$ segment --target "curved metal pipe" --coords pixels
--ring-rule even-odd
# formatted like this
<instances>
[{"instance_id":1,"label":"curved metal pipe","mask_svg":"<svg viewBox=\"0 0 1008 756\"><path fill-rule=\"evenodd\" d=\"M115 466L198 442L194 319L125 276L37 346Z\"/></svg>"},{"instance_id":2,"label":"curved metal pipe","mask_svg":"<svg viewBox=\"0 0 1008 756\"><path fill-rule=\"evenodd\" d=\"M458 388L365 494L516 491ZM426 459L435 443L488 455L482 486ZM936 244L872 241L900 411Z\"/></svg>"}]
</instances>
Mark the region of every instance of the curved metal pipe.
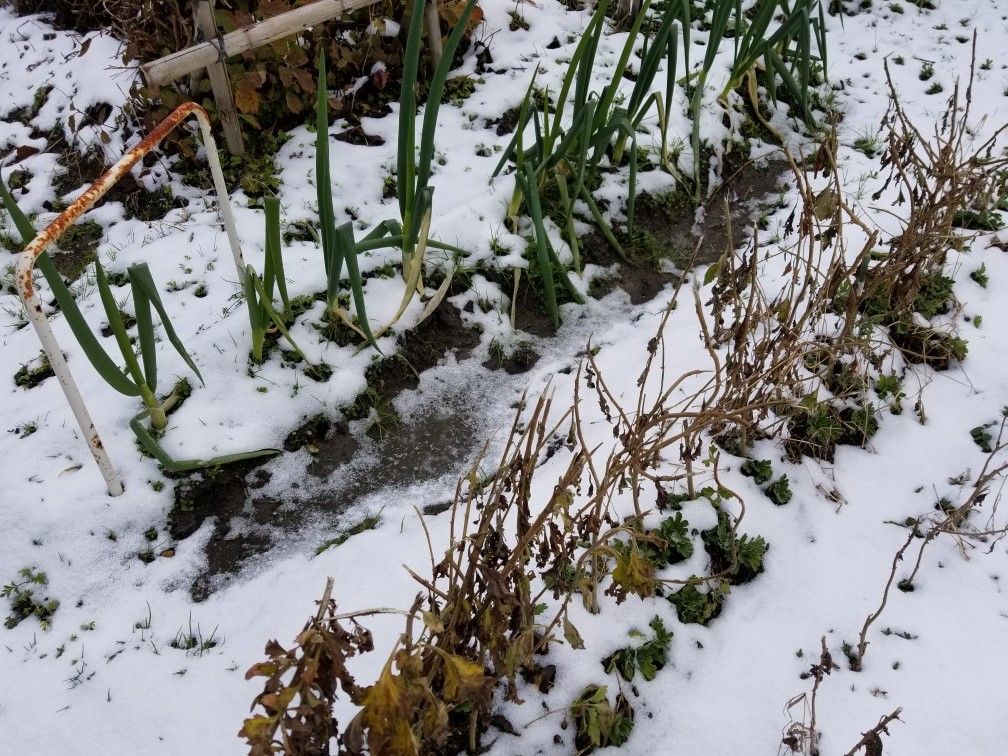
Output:
<instances>
[{"instance_id":1,"label":"curved metal pipe","mask_svg":"<svg viewBox=\"0 0 1008 756\"><path fill-rule=\"evenodd\" d=\"M243 280L245 266L239 245L218 152L206 111L196 103L183 103L154 128L149 135L129 151L100 177L72 204L35 237L25 248L19 257L16 274L19 294L52 368L106 483L110 496L119 496L124 489L102 442L39 301L33 279L35 261L70 225L98 202L126 173L190 115L197 117L205 146L218 200L218 209L227 234L239 281Z\"/></svg>"}]
</instances>

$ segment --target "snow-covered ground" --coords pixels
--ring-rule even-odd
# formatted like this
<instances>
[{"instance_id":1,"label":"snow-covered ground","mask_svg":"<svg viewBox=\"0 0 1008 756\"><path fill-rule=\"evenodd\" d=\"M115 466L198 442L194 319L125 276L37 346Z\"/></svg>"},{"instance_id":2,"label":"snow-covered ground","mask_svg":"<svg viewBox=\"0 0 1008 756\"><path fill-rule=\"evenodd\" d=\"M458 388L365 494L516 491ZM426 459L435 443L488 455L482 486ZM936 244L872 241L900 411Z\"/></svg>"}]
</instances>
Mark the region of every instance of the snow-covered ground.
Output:
<instances>
[{"instance_id":1,"label":"snow-covered ground","mask_svg":"<svg viewBox=\"0 0 1008 756\"><path fill-rule=\"evenodd\" d=\"M982 234L951 261L970 354L962 365L941 373L917 370L906 382L908 411L885 419L866 449L842 447L832 465L808 459L795 465L769 440L756 450L790 478L794 501L777 508L730 462L720 478L748 504L741 529L770 542L764 574L733 591L724 611L709 627L681 624L666 599L632 600L575 617L587 650L555 646L550 660L560 669L554 690L502 708L521 736L500 735L492 754L572 753L573 744L554 745L564 710L587 683L620 684L598 664L657 613L674 633L668 667L651 682L638 682L637 717L626 753L774 754L789 720L786 703L812 685L799 677L817 660L823 635L839 666L820 688L817 713L824 754L844 754L884 715L901 706L884 751L898 756L1008 752L1008 604L1005 541L964 549L950 536L929 546L913 593L893 592L873 632L863 672L848 672L841 646L855 641L865 617L878 606L894 555L907 536L894 522L930 512L941 496L958 502L985 460L969 430L997 419L1008 402L1008 334L1000 327L1008 312L1008 258ZM301 628L330 575L341 610L409 606L417 587L400 565L429 566L426 536L414 508L449 500L467 462L348 502L344 525L380 511L381 524L315 556L315 549L340 529L332 517L290 532L204 601L195 604L188 589L204 569L212 520L183 542L171 542L165 528L174 487L138 449L127 424L138 406L113 392L92 370L60 317L52 323L127 491L110 499L53 377L30 390L14 386L13 373L39 350L6 280L0 299L0 584L15 580L21 567L44 571L50 584L38 591L61 602L47 631L32 617L0 633L0 753L221 754L245 750L236 734L261 684L243 679L270 637L287 644ZM319 383L273 359L248 373L248 323L212 197L182 183L160 162L139 178L151 186L167 181L189 204L154 223L125 219L121 204L105 203L88 214L106 229L98 253L111 272L146 260L159 284L178 283L162 296L206 381L171 419L164 446L186 458L278 445L306 417L350 403L362 391L373 352L322 340L312 327L323 307L299 319L292 333L309 355L333 367L331 379ZM894 230L893 207L872 204L879 164L853 148L855 140L877 134L887 101L881 61L887 56L905 108L921 130L930 133L958 76L967 77L974 29L980 66L973 94L974 125L982 136L1008 120L1008 69L1001 63L1008 34L1008 2L941 0L926 13L910 2L885 4L853 16L829 17L829 74L842 116L839 157L842 186L874 222ZM483 0L494 63L464 104L441 107L432 235L470 251L466 264L520 265L524 240L503 227L512 178L488 179L508 138L484 125L521 100L537 62L544 65L541 81L556 82L588 16L550 0L520 5L530 29L509 31L511 2ZM574 366L590 337L609 387L628 400L672 291L635 306L620 292L567 309L560 334L535 346L544 356L530 372L514 377L482 368L492 341L513 344L506 290L475 274L471 290L452 299L461 310L474 301L466 322L482 328L480 345L469 360L446 359L395 401L404 418L445 407L467 419L468 458L486 438L501 441L520 393L552 387L562 406L573 395ZM52 127L118 156L124 145L112 122L71 130L69 117L99 103L122 105L132 74L119 68L115 40L79 37L0 11L0 153L26 146L42 149ZM361 124L386 142L378 148L330 142L337 216L367 228L397 213L394 200L383 199L383 180L395 162L395 115ZM300 128L278 157L284 222L314 218L314 135ZM671 375L709 366L687 287L666 328L665 368ZM267 462L270 494L292 502L340 482L304 479L305 450ZM39 151L15 166L32 174L18 203L48 223L56 155ZM285 250L291 296L323 290L325 273L314 244L294 241ZM231 196L245 257L259 266L264 236L262 214L237 190ZM402 625L399 617L369 619L378 653L354 660L359 681L374 679ZM369 314L375 322L393 313L402 291L399 279L374 277L368 283ZM54 88L28 126L14 118L46 83ZM171 640L189 631L215 643L201 654L172 647ZM85 314L98 330L103 317L93 287L78 291ZM673 108L672 133L688 137L689 127L681 89ZM713 142L724 134L718 107L711 101L702 126ZM428 516L436 554L447 538L447 516ZM188 375L182 360L162 349L163 378ZM613 33L598 52L611 66L625 36ZM365 272L397 261L391 249L362 259ZM590 442L612 444L609 426L586 424ZM561 459L545 464L538 483L548 494ZM171 546L174 555L141 561L153 526L155 555ZM790 194L766 234L781 226L796 198ZM657 172L640 178L651 189L672 184ZM984 264L990 281L984 289L969 274ZM927 423L911 410L919 389ZM703 513L688 511L693 527L707 527ZM701 565L685 563L675 576L704 571ZM346 723L353 711L346 700L335 716ZM379 340L384 352L395 351L395 334ZM780 110L773 122L782 130L794 130ZM398 329L400 333L420 314L416 304ZM928 62L935 72L927 82L918 75ZM471 54L460 72L475 71ZM997 487L984 506L991 515ZM945 93L925 94L938 81Z\"/></svg>"}]
</instances>

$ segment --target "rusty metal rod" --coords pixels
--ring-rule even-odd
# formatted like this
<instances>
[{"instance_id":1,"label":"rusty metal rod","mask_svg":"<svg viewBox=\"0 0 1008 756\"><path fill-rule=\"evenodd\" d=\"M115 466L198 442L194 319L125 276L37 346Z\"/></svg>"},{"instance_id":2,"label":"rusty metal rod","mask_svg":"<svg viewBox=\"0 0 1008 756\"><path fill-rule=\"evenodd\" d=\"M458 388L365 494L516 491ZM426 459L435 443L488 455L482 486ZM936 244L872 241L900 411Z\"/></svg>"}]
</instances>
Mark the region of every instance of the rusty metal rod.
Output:
<instances>
[{"instance_id":1,"label":"rusty metal rod","mask_svg":"<svg viewBox=\"0 0 1008 756\"><path fill-rule=\"evenodd\" d=\"M209 119L204 109L195 103L184 103L177 108L146 137L92 184L83 194L44 229L25 248L18 259L17 276L19 294L50 363L106 483L109 495L118 497L123 491L123 485L111 462L41 306L33 281L33 271L36 260L69 226L89 209L138 162L189 116L195 116L199 123L218 199L218 209L226 230L240 283L243 279L245 267L239 244L216 145L211 132Z\"/></svg>"}]
</instances>

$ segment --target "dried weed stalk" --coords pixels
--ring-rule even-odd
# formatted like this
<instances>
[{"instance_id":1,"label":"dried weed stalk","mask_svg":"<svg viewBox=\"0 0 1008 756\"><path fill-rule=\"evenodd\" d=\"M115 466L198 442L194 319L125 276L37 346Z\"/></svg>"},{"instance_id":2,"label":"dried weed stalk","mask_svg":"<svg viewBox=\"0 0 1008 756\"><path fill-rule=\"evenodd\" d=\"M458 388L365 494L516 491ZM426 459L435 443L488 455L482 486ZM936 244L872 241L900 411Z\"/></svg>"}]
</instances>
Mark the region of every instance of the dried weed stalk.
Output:
<instances>
[{"instance_id":1,"label":"dried weed stalk","mask_svg":"<svg viewBox=\"0 0 1008 756\"><path fill-rule=\"evenodd\" d=\"M602 592L624 601L629 595L652 596L665 584L723 583L739 569L734 538L745 507L735 518L724 514L732 547L711 575L683 580L662 579L643 554L642 544L661 545L661 536L643 529L644 516L665 506L670 486L693 481L692 463L700 451L702 435L724 415L715 400L716 378L697 370L667 382L663 371L654 375L668 313L649 347L635 404L625 406L606 384L590 351L576 377L574 402L562 412L554 412L550 391L530 405L523 399L492 474L480 474L486 447L457 486L447 551L438 559L432 552L429 576L410 571L423 590L406 615L406 626L374 685L343 687L360 710L340 736L345 753L420 754L479 750L498 693L517 702L520 677L548 690L556 670L539 662L551 643L565 642L577 649L585 644L567 614L577 596L590 611L599 611ZM582 389L592 392L615 439L610 449L588 445L584 431ZM541 481L546 461L559 462L557 478L544 487ZM272 705L278 684L272 676L258 705ZM718 481L715 458L712 473L719 500L735 496ZM250 673L282 675L280 668L256 666ZM338 616L353 621L373 611ZM258 717L254 725L267 730L267 717ZM626 539L628 547L617 549L616 537ZM319 729L319 740L332 730Z\"/></svg>"},{"instance_id":2,"label":"dried weed stalk","mask_svg":"<svg viewBox=\"0 0 1008 756\"><path fill-rule=\"evenodd\" d=\"M269 754L329 754L330 740L339 734L338 724L333 716L333 707L339 687L352 699L360 697L360 690L345 664L350 657L373 650L371 634L350 617L351 628L341 626L331 594L333 582L330 577L316 614L306 625L290 649L286 649L274 640L268 642L265 650L268 660L252 665L245 678L266 677L263 692L253 700L252 709L259 707L264 711L246 719L238 736L246 738L251 756L265 756Z\"/></svg>"}]
</instances>

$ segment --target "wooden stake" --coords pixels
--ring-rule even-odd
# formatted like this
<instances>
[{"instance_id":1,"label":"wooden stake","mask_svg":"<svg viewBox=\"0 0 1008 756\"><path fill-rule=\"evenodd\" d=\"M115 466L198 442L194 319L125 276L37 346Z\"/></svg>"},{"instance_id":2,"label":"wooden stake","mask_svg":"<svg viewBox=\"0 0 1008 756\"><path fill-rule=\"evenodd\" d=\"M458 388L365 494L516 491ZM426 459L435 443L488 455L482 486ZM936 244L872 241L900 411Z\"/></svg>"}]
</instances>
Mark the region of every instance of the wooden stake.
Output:
<instances>
[{"instance_id":1,"label":"wooden stake","mask_svg":"<svg viewBox=\"0 0 1008 756\"><path fill-rule=\"evenodd\" d=\"M207 65L207 72L216 104L218 117L222 126L228 151L233 155L240 156L245 152L244 145L222 49L218 48L217 60ZM199 0L194 6L194 21L197 32L196 36L206 42L217 40L218 32L213 10L214 0Z\"/></svg>"},{"instance_id":2,"label":"wooden stake","mask_svg":"<svg viewBox=\"0 0 1008 756\"><path fill-rule=\"evenodd\" d=\"M440 19L437 4L437 0L427 0L425 11L425 18L427 27L428 39L432 64L436 68L442 56L443 52L440 24Z\"/></svg>"}]
</instances>

